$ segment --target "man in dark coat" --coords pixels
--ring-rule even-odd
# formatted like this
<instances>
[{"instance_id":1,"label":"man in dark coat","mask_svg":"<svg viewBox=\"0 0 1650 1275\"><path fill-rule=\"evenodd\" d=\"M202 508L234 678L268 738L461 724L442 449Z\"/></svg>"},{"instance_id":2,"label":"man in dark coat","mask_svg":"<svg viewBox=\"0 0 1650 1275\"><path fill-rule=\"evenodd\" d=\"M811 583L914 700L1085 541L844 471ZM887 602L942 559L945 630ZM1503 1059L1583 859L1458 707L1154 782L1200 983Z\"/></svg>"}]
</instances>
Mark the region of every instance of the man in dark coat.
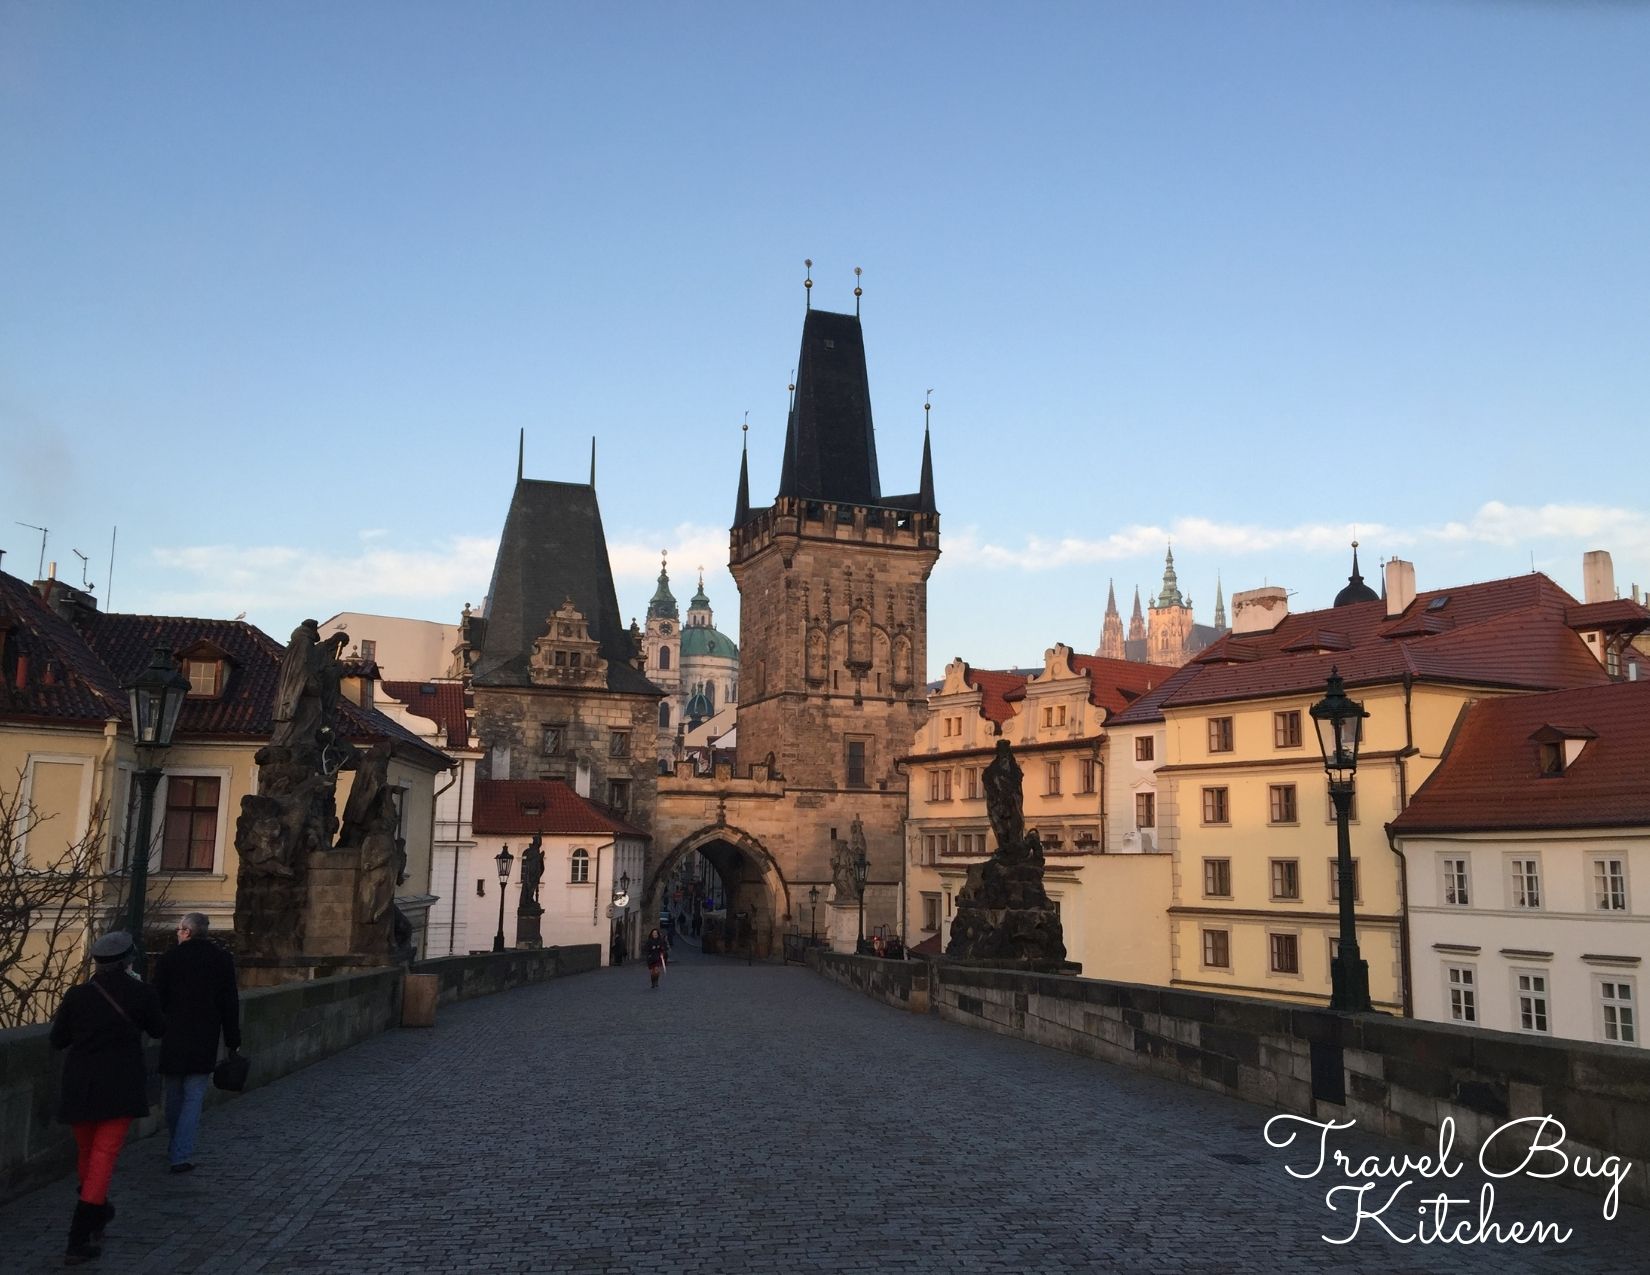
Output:
<instances>
[{"instance_id":1,"label":"man in dark coat","mask_svg":"<svg viewBox=\"0 0 1650 1275\"><path fill-rule=\"evenodd\" d=\"M128 975L135 951L130 934L118 930L97 940L90 951L96 968L91 980L68 989L53 1019L49 1037L53 1048L68 1050L62 1072L59 1120L72 1126L77 1146L80 1189L70 1229L65 1265L76 1265L99 1255L103 1228L115 1213L106 1196L115 1164L133 1119L149 1114L142 1034L161 1038L166 1026L155 991Z\"/></svg>"},{"instance_id":2,"label":"man in dark coat","mask_svg":"<svg viewBox=\"0 0 1650 1275\"><path fill-rule=\"evenodd\" d=\"M232 1054L241 1044L238 989L234 961L228 952L208 938L209 919L201 913L187 913L178 924L178 945L161 956L155 967L154 985L169 1026L161 1048L159 1069L164 1079L166 1120L170 1134L168 1155L171 1173L190 1172L203 1100L217 1061L220 1036Z\"/></svg>"}]
</instances>

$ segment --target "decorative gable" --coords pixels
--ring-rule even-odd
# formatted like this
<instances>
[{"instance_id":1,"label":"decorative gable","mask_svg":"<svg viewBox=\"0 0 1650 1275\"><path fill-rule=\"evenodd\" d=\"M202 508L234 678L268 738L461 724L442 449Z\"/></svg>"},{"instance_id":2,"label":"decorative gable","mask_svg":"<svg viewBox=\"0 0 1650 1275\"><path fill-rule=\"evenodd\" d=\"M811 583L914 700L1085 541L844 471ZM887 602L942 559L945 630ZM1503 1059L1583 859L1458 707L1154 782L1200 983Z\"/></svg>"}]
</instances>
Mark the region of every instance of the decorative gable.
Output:
<instances>
[{"instance_id":1,"label":"decorative gable","mask_svg":"<svg viewBox=\"0 0 1650 1275\"><path fill-rule=\"evenodd\" d=\"M601 657L599 643L590 636L587 619L568 596L557 611L548 618L544 633L534 641L530 664L530 676L534 685L578 687L602 687L607 683L607 662Z\"/></svg>"},{"instance_id":2,"label":"decorative gable","mask_svg":"<svg viewBox=\"0 0 1650 1275\"><path fill-rule=\"evenodd\" d=\"M234 662L232 657L220 646L203 637L180 651L176 657L180 670L190 684L188 699L217 699L223 696Z\"/></svg>"}]
</instances>

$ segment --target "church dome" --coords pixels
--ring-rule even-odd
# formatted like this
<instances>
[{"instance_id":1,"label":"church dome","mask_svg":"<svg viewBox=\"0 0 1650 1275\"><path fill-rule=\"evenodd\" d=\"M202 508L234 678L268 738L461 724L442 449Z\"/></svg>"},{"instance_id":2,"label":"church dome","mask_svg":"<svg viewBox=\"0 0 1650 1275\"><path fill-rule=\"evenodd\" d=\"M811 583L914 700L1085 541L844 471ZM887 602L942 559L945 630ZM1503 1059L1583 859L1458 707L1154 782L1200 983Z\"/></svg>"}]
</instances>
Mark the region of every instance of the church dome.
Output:
<instances>
[{"instance_id":1,"label":"church dome","mask_svg":"<svg viewBox=\"0 0 1650 1275\"><path fill-rule=\"evenodd\" d=\"M691 722L698 722L707 720L715 714L701 683L689 698L685 707L684 718Z\"/></svg>"},{"instance_id":2,"label":"church dome","mask_svg":"<svg viewBox=\"0 0 1650 1275\"><path fill-rule=\"evenodd\" d=\"M684 658L698 656L738 659L738 650L736 644L718 630L708 625L690 625L681 631L681 654Z\"/></svg>"},{"instance_id":3,"label":"church dome","mask_svg":"<svg viewBox=\"0 0 1650 1275\"><path fill-rule=\"evenodd\" d=\"M1379 600L1379 595L1364 582L1359 570L1357 554L1358 542L1353 542L1353 558L1352 569L1347 585L1342 588L1334 599L1333 606L1337 608L1358 603Z\"/></svg>"}]
</instances>

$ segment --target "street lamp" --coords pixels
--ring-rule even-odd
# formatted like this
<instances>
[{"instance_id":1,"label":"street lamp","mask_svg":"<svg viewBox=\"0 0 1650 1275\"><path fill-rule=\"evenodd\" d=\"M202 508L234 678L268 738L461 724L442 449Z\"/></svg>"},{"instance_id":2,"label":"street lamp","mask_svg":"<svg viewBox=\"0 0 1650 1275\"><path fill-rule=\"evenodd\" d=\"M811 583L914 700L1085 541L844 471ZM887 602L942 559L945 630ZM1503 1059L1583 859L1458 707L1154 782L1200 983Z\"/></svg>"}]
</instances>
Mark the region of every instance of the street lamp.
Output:
<instances>
[{"instance_id":1,"label":"street lamp","mask_svg":"<svg viewBox=\"0 0 1650 1275\"><path fill-rule=\"evenodd\" d=\"M816 923L815 925L817 904L820 892L817 885L811 887L808 895L810 903L810 945L817 943Z\"/></svg>"},{"instance_id":2,"label":"street lamp","mask_svg":"<svg viewBox=\"0 0 1650 1275\"><path fill-rule=\"evenodd\" d=\"M1369 715L1360 703L1347 698L1338 668L1332 668L1325 698L1309 710L1316 726L1336 817L1340 938L1331 966L1332 982L1331 1010L1342 1012L1371 1012L1367 961L1362 960L1356 938L1354 907L1355 884L1349 833L1349 813L1355 790L1355 774L1364 721Z\"/></svg>"},{"instance_id":3,"label":"street lamp","mask_svg":"<svg viewBox=\"0 0 1650 1275\"><path fill-rule=\"evenodd\" d=\"M128 836L131 881L126 925L135 946L134 968L142 977L146 962L143 946L143 923L155 794L163 772L159 761L172 742L177 720L190 685L175 665L166 645L154 646L149 664L128 687L134 740L140 768L134 773L140 789L137 844L134 848Z\"/></svg>"},{"instance_id":4,"label":"street lamp","mask_svg":"<svg viewBox=\"0 0 1650 1275\"><path fill-rule=\"evenodd\" d=\"M493 952L498 953L505 951L504 925L504 912L506 888L514 858L506 843L495 858L499 883L499 907L498 928L494 941Z\"/></svg>"},{"instance_id":5,"label":"street lamp","mask_svg":"<svg viewBox=\"0 0 1650 1275\"><path fill-rule=\"evenodd\" d=\"M863 846L859 851L853 863L853 878L858 898L858 941L856 951L863 955L868 949L864 927L864 897L868 876L869 865Z\"/></svg>"}]
</instances>

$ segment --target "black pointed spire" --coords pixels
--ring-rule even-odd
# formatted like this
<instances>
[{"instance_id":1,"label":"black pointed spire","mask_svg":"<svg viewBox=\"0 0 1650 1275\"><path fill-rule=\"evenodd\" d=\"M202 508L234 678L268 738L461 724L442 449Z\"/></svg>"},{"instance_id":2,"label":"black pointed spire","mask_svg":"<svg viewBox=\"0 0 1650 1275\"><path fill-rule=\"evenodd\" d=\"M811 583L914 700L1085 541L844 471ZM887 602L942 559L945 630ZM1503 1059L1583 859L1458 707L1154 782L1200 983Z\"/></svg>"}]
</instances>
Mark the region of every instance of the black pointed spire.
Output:
<instances>
[{"instance_id":1,"label":"black pointed spire","mask_svg":"<svg viewBox=\"0 0 1650 1275\"><path fill-rule=\"evenodd\" d=\"M1336 596L1333 606L1338 607L1355 603L1378 600L1379 596L1364 581L1360 573L1357 554L1358 543L1355 539L1352 543L1353 556L1352 569L1347 584Z\"/></svg>"},{"instance_id":2,"label":"black pointed spire","mask_svg":"<svg viewBox=\"0 0 1650 1275\"><path fill-rule=\"evenodd\" d=\"M873 505L882 503L862 328L856 316L809 310L805 316L793 409L789 416L779 497Z\"/></svg>"},{"instance_id":3,"label":"black pointed spire","mask_svg":"<svg viewBox=\"0 0 1650 1275\"><path fill-rule=\"evenodd\" d=\"M750 520L749 480L748 475L748 422L741 427L744 433L734 523L735 528L742 526Z\"/></svg>"},{"instance_id":4,"label":"black pointed spire","mask_svg":"<svg viewBox=\"0 0 1650 1275\"><path fill-rule=\"evenodd\" d=\"M518 433L518 466L517 481L521 481L524 475L524 441L525 431L523 426Z\"/></svg>"},{"instance_id":5,"label":"black pointed spire","mask_svg":"<svg viewBox=\"0 0 1650 1275\"><path fill-rule=\"evenodd\" d=\"M596 439L593 435L591 446L591 453L589 486L594 490L596 482Z\"/></svg>"},{"instance_id":6,"label":"black pointed spire","mask_svg":"<svg viewBox=\"0 0 1650 1275\"><path fill-rule=\"evenodd\" d=\"M935 493L932 466L929 424L930 402L925 398L924 410L925 416L924 441L918 501L918 512L936 513Z\"/></svg>"}]
</instances>

